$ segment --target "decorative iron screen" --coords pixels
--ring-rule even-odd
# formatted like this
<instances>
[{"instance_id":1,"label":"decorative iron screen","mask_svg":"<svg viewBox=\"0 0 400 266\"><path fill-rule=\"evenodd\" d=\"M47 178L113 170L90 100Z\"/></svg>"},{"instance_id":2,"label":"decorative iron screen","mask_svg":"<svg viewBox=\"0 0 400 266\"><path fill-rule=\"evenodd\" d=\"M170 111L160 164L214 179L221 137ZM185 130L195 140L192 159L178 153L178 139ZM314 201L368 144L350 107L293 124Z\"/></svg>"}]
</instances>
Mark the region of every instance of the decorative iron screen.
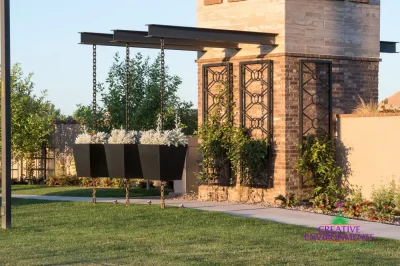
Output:
<instances>
[{"instance_id":1,"label":"decorative iron screen","mask_svg":"<svg viewBox=\"0 0 400 266\"><path fill-rule=\"evenodd\" d=\"M217 111L220 106L222 106L221 114L221 119L232 119L231 114L230 106L232 99L232 63L220 63L218 64L213 64L203 65L202 81L203 87L203 121L207 121L207 117L214 111ZM222 160L224 161L216 164L219 166L214 169L208 169L208 171L212 171L217 174L215 180L209 182L210 184L223 185L223 186L234 185L235 180L231 180L231 168L229 160Z\"/></svg>"},{"instance_id":2,"label":"decorative iron screen","mask_svg":"<svg viewBox=\"0 0 400 266\"><path fill-rule=\"evenodd\" d=\"M260 61L242 62L240 65L240 121L243 128L247 129L253 138L267 140L271 145L272 135L272 61L268 60L264 61ZM254 187L268 187L272 186L272 179L270 178L271 170L270 166L262 175L256 178L252 178L244 183L243 170L242 171L242 185L248 185ZM271 162L272 149L270 147L268 151L269 162Z\"/></svg>"},{"instance_id":3,"label":"decorative iron screen","mask_svg":"<svg viewBox=\"0 0 400 266\"><path fill-rule=\"evenodd\" d=\"M310 134L317 135L323 134L331 137L332 131L332 127L331 123L332 119L332 63L329 61L323 61L301 60L300 81L301 86L299 95L300 97L299 101L300 105L299 107L300 111L300 142L306 136Z\"/></svg>"},{"instance_id":4,"label":"decorative iron screen","mask_svg":"<svg viewBox=\"0 0 400 266\"><path fill-rule=\"evenodd\" d=\"M305 137L309 135L324 135L330 138L332 137L332 62L328 61L312 60L300 60L300 80L299 103L300 119L299 124L300 140L300 144L302 144ZM303 179L303 185L308 181Z\"/></svg>"}]
</instances>

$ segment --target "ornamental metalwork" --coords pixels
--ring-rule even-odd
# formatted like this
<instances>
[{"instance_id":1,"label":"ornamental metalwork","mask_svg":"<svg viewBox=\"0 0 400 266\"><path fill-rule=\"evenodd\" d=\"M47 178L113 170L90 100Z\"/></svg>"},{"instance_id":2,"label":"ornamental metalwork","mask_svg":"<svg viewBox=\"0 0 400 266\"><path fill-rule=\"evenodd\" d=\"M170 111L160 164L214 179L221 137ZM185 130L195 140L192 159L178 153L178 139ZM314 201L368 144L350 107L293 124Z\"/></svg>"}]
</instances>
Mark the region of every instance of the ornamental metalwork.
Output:
<instances>
[{"instance_id":1,"label":"ornamental metalwork","mask_svg":"<svg viewBox=\"0 0 400 266\"><path fill-rule=\"evenodd\" d=\"M272 114L273 110L272 93L272 61L268 60L261 61L244 62L240 63L240 122L242 127L246 129L253 138L266 140L271 144L272 136ZM262 175L258 177L254 177L250 179L244 177L244 172L242 166L241 181L242 185L248 185L252 187L270 187L273 185L272 172L272 168L270 165L269 169L265 169ZM272 166L272 146L270 146L268 153L270 164Z\"/></svg>"}]
</instances>

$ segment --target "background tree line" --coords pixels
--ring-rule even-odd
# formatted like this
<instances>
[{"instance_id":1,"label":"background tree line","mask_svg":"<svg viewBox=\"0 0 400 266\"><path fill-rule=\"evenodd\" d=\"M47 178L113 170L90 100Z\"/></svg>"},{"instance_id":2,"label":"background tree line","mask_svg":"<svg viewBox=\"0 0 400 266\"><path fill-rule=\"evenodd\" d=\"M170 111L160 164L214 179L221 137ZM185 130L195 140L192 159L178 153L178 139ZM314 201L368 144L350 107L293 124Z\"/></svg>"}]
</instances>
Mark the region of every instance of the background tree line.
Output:
<instances>
[{"instance_id":1,"label":"background tree line","mask_svg":"<svg viewBox=\"0 0 400 266\"><path fill-rule=\"evenodd\" d=\"M12 134L11 141L13 161L26 160L27 176L33 176L33 155L40 150L42 145L49 142L54 128L53 121L71 119L71 116L65 116L47 98L46 90L37 95L33 92L34 86L32 73L25 76L20 65L16 64L12 67L11 80L11 106ZM130 111L131 115L130 128L134 130L147 130L156 128L158 114L160 113L160 56L151 62L149 58L144 58L140 52L130 60ZM97 88L100 96L96 114L97 118L97 126L96 130L108 132L115 128L125 127L125 120L126 112L125 105L126 73L125 60L121 60L120 55L116 53L105 83L99 83ZM170 129L174 127L175 114L178 114L182 123L185 127L184 132L192 135L197 128L197 111L191 102L182 101L177 94L178 89L182 82L178 76L170 75L167 67L166 71L165 96L164 106L165 110L165 129ZM92 129L92 104L88 105L78 105L72 117L90 130Z\"/></svg>"}]
</instances>

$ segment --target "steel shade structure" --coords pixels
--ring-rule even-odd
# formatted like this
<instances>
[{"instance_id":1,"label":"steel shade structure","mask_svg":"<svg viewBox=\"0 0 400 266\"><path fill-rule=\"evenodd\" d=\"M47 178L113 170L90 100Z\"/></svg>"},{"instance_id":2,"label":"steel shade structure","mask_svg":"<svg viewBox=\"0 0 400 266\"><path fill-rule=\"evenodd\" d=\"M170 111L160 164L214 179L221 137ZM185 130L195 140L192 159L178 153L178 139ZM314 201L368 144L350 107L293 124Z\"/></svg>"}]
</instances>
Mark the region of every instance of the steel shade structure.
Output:
<instances>
[{"instance_id":1,"label":"steel shade structure","mask_svg":"<svg viewBox=\"0 0 400 266\"><path fill-rule=\"evenodd\" d=\"M252 44L276 46L275 41L275 37L279 34L271 33L267 33L244 31L229 30L202 28L162 25L150 24L147 31L137 31L117 29L113 30L113 34L86 32L81 32L81 44L111 46L116 46L144 48L149 48L160 49L160 39L164 39L164 48L170 50L175 50L198 51L203 52L208 48L235 49L240 50L239 44Z\"/></svg>"},{"instance_id":2,"label":"steel shade structure","mask_svg":"<svg viewBox=\"0 0 400 266\"><path fill-rule=\"evenodd\" d=\"M380 44L380 52L383 53L399 53L397 52L397 48L396 46L398 42L381 41Z\"/></svg>"},{"instance_id":3,"label":"steel shade structure","mask_svg":"<svg viewBox=\"0 0 400 266\"><path fill-rule=\"evenodd\" d=\"M206 28L186 27L165 25L149 24L148 27L148 33L150 37L169 38L176 38L198 40L216 42L228 42L249 44L270 45L275 45L275 37L279 34L273 33L267 33L244 31L231 30L213 29Z\"/></svg>"},{"instance_id":4,"label":"steel shade structure","mask_svg":"<svg viewBox=\"0 0 400 266\"><path fill-rule=\"evenodd\" d=\"M202 48L204 47L217 48L239 49L238 44L231 42L218 42L198 40L187 39L177 38L164 38L165 44L172 47L175 46L187 46L196 48ZM118 30L113 30L114 36L114 41L118 42L129 43L143 43L159 45L160 43L160 38L156 37L150 37L146 31L140 31Z\"/></svg>"},{"instance_id":5,"label":"steel shade structure","mask_svg":"<svg viewBox=\"0 0 400 266\"><path fill-rule=\"evenodd\" d=\"M122 42L114 41L114 34L99 33L85 32L80 32L81 38L80 44L92 45L111 46L120 47L124 47L128 44L129 47L144 48L156 49L160 49L160 42L159 38L157 44L152 41L148 42L130 42L126 40ZM203 47L198 47L178 45L169 45L165 44L165 49L173 50L194 51L204 51Z\"/></svg>"}]
</instances>

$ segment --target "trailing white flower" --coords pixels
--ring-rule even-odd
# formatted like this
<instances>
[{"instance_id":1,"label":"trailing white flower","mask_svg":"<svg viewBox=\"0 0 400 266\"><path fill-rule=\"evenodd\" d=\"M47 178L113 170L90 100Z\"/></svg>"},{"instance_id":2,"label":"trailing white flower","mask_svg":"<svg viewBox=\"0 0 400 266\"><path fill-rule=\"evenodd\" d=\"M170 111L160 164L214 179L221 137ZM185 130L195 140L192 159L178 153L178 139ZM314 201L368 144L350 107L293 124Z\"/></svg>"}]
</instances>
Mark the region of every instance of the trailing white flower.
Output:
<instances>
[{"instance_id":1,"label":"trailing white flower","mask_svg":"<svg viewBox=\"0 0 400 266\"><path fill-rule=\"evenodd\" d=\"M85 131L84 133L78 135L75 141L76 144L90 144L92 141L92 136Z\"/></svg>"},{"instance_id":2,"label":"trailing white flower","mask_svg":"<svg viewBox=\"0 0 400 266\"><path fill-rule=\"evenodd\" d=\"M139 143L140 133L141 132L133 131L127 131L123 129L114 129L116 130L112 130L110 137L108 141L109 144L135 144Z\"/></svg>"}]
</instances>

